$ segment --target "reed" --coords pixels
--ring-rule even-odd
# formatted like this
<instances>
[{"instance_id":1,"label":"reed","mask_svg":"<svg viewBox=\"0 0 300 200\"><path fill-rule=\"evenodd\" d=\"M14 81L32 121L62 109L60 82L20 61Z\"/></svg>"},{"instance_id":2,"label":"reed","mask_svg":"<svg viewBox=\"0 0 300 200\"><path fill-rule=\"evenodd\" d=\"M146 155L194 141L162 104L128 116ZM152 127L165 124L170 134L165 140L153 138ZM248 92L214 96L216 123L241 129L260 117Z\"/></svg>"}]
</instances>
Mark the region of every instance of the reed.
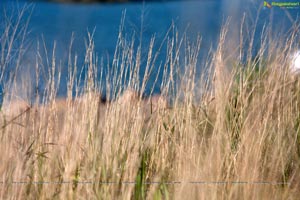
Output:
<instances>
[{"instance_id":1,"label":"reed","mask_svg":"<svg viewBox=\"0 0 300 200\"><path fill-rule=\"evenodd\" d=\"M200 76L196 72L201 39L191 44L185 37L181 39L168 33L164 41L167 47L158 51L166 51L167 58L164 64L159 65L158 54L153 48L155 37L149 43L145 74L141 76L139 71L143 64L141 60L141 49L124 37L122 20L113 62L108 67L109 71L106 77L98 76L99 70L105 67L96 61L92 34L89 35L85 64L88 69L85 79L84 89L81 93L76 75L78 68L75 57L70 54L69 61L69 72L66 98L58 99L56 94L60 81L59 63L55 58L55 49L49 64L48 81L42 94L38 94L35 99L22 97L23 101L27 102L23 108L17 100L9 97L21 95L11 88L18 83L10 80L12 86L6 87L0 123L0 150L3 154L0 158L0 199L83 199L87 197L91 199L295 199L299 197L300 163L300 78L289 70L289 55L293 52L296 41L295 32L292 32L288 41L281 37L271 42L267 52L263 38L261 50L254 60L250 55L245 62L227 59L226 51L226 25L221 33L218 48L206 64L206 71ZM157 97L151 93L150 98L143 98L143 93L151 75L158 70L158 65L162 70L161 94ZM8 58L19 59L6 52L9 45L2 45L1 54ZM2 44L10 41L11 34L0 34ZM1 62L1 70L5 72L6 60ZM101 91L107 91L106 102L101 95ZM28 88L33 81L28 76ZM35 70L42 68L38 61Z\"/></svg>"}]
</instances>

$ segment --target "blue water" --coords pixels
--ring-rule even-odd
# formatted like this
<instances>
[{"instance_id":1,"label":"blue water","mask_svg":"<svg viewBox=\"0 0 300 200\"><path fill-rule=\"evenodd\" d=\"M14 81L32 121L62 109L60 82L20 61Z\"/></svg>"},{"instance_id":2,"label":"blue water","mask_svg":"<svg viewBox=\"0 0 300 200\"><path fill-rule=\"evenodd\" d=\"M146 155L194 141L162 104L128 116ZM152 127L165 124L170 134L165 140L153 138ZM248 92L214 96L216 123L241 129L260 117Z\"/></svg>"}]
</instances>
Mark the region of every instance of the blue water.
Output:
<instances>
[{"instance_id":1,"label":"blue water","mask_svg":"<svg viewBox=\"0 0 300 200\"><path fill-rule=\"evenodd\" d=\"M199 71L200 73L208 51L216 49L222 24L230 16L229 34L232 34L232 46L238 41L239 27L243 14L246 13L247 17L247 22L252 25L258 15L256 40L254 46L259 49L259 43L260 33L264 24L272 27L273 32L282 31L282 33L288 32L292 24L293 20L297 19L300 9L293 9L285 10L277 8L268 9L262 7L263 2L247 0L243 1L235 0L203 0L185 1L171 1L144 3L104 4L63 4L44 2L36 2L29 8L33 7L29 27L29 34L27 38L28 49L23 60L23 70L33 73L36 59L37 44L39 43L41 50L44 42L50 57L54 42L56 43L56 60L62 62L62 71L61 86L58 93L59 97L65 95L66 91L67 63L69 50L69 46L72 34L74 34L75 39L72 53L79 55L78 64L83 63L85 51L86 51L85 42L87 38L87 31L91 32L95 29L94 39L96 52L99 57L103 56L112 59L116 44L119 31L119 27L123 12L126 11L125 30L129 38L135 31L136 35L136 42L138 45L142 33L142 45L147 47L151 38L155 33L157 39L155 49L156 51L173 21L176 26L180 37L185 33L191 42L195 41L198 34L202 36L202 43L199 58ZM8 13L12 13L29 2L25 0L17 2L0 0L0 10L6 9ZM160 93L159 82L155 88L155 92ZM164 62L164 51L159 58ZM146 47L142 53L144 57L147 55ZM41 55L45 56L45 52L41 51ZM269 21L274 22L270 26Z\"/></svg>"}]
</instances>

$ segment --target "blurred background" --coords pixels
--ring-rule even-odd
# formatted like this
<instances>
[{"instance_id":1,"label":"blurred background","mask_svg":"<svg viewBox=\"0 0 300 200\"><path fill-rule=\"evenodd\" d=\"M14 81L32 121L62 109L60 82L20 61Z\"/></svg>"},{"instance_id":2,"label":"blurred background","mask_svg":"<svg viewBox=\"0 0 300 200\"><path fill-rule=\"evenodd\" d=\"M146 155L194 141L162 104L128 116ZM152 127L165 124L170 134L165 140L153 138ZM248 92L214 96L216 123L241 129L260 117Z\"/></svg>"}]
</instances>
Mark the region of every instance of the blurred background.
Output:
<instances>
[{"instance_id":1,"label":"blurred background","mask_svg":"<svg viewBox=\"0 0 300 200\"><path fill-rule=\"evenodd\" d=\"M28 26L28 32L26 40L26 52L22 61L22 74L35 74L36 52L44 46L48 49L50 56L55 42L56 46L55 52L56 60L62 63L61 85L66 85L67 65L70 43L73 34L74 38L72 53L78 55L78 66L83 65L86 48L85 43L89 32L94 32L95 51L99 57L104 57L111 61L113 57L118 36L122 13L126 11L124 31L130 39L135 32L136 44L142 43L142 57L147 57L149 43L152 36L156 36L156 42L154 46L154 51L158 49L170 26L174 24L180 38L185 34L191 42L195 42L199 34L202 39L199 61L198 74L203 69L208 53L215 50L217 46L222 25L228 20L229 24L227 43L231 56L235 56L232 50L236 48L239 43L240 25L244 15L249 32L255 26L254 55L260 44L260 34L266 24L274 34L285 34L290 30L294 22L298 20L299 9L293 9L267 8L263 6L264 2L260 0L151 0L144 1L138 0L51 0L21 0L17 1L11 0L0 0L0 8L2 20L9 15L17 16L18 11L25 6L29 7L25 14L30 20ZM66 86L59 88L58 96L64 96L66 92ZM155 93L160 93L159 81L155 87ZM163 62L165 58L164 49L159 58ZM45 51L40 50L42 55L46 55ZM1 24L0 29L5 29Z\"/></svg>"}]
</instances>

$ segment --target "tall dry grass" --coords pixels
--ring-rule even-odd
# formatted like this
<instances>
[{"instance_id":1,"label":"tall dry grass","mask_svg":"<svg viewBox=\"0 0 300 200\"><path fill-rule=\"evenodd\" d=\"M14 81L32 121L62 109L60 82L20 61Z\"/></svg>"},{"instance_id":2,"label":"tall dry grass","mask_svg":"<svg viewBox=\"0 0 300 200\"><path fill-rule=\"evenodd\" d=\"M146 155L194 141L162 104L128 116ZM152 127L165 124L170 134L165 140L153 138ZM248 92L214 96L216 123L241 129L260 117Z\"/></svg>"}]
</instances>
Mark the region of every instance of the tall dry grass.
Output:
<instances>
[{"instance_id":1,"label":"tall dry grass","mask_svg":"<svg viewBox=\"0 0 300 200\"><path fill-rule=\"evenodd\" d=\"M160 96L144 98L143 93L150 75L156 72L158 53L153 48L155 37L150 41L146 64L141 63L142 55L140 45L136 49L133 41L127 41L123 34L122 21L114 59L108 68L107 77L98 77L98 70L105 67L97 62L94 51L94 43L90 34L85 63L89 71L85 78L84 92L80 94L76 73L79 69L71 54L69 60L68 92L66 99L58 99L56 95L59 84L60 75L54 53L50 61L48 82L43 93L25 103L7 98L1 113L0 150L2 154L0 158L0 195L2 199L98 199L295 199L299 196L300 164L300 83L298 75L290 72L290 55L294 50L296 32L292 32L288 40L268 41L262 37L261 49L254 60L248 53L248 59L243 64L240 59L228 60L225 52L226 27L222 30L218 48L206 65L208 71L201 77L197 77L198 57L200 49L200 39L195 43L189 43L187 39L167 35L164 41L167 45L167 49L159 49L166 52L167 58L161 67L163 71ZM104 87L107 92L107 102L102 102L100 94ZM141 67L146 67L145 74L141 78L139 71ZM106 83L98 82L99 78L104 79ZM37 70L41 67L37 61ZM74 97L73 90L78 91ZM181 84L174 83L179 79ZM244 50L242 46L237 52ZM10 91L5 92L8 97Z\"/></svg>"}]
</instances>

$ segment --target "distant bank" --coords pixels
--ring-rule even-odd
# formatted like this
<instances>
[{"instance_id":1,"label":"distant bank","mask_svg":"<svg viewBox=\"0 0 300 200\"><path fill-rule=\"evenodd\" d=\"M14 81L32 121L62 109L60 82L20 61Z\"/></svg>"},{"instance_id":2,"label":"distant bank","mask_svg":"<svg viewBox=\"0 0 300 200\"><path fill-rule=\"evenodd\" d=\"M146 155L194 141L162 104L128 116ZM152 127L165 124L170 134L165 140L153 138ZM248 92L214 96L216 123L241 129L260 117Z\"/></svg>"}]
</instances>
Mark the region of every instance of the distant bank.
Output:
<instances>
[{"instance_id":1,"label":"distant bank","mask_svg":"<svg viewBox=\"0 0 300 200\"><path fill-rule=\"evenodd\" d=\"M129 2L144 2L142 1L149 2L156 2L171 1L169 0L49 0L49 1L65 3L87 3L104 2L112 3ZM179 1L181 0L177 0L175 1ZM175 0L171 0L173 1Z\"/></svg>"}]
</instances>

